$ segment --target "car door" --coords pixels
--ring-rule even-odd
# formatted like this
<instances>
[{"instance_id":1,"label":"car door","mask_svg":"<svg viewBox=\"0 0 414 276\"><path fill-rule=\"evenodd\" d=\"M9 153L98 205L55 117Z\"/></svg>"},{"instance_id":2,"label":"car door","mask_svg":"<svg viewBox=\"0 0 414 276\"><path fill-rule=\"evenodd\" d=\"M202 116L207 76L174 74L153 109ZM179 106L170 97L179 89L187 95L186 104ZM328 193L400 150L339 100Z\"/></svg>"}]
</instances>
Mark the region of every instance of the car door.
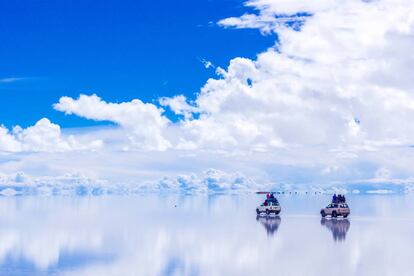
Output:
<instances>
[{"instance_id":1,"label":"car door","mask_svg":"<svg viewBox=\"0 0 414 276\"><path fill-rule=\"evenodd\" d=\"M340 213L340 211L339 204L332 204L332 208L331 212L335 211L337 214L338 216Z\"/></svg>"},{"instance_id":2,"label":"car door","mask_svg":"<svg viewBox=\"0 0 414 276\"><path fill-rule=\"evenodd\" d=\"M341 209L342 214L349 214L349 208L347 204L345 203L343 204L342 205L342 211Z\"/></svg>"},{"instance_id":3,"label":"car door","mask_svg":"<svg viewBox=\"0 0 414 276\"><path fill-rule=\"evenodd\" d=\"M347 213L345 204L339 204L339 214L343 215Z\"/></svg>"},{"instance_id":4,"label":"car door","mask_svg":"<svg viewBox=\"0 0 414 276\"><path fill-rule=\"evenodd\" d=\"M343 204L339 204L338 207L338 215L342 215L344 212L344 208Z\"/></svg>"},{"instance_id":5,"label":"car door","mask_svg":"<svg viewBox=\"0 0 414 276\"><path fill-rule=\"evenodd\" d=\"M333 208L333 204L329 204L326 209L326 214L331 215L332 213Z\"/></svg>"}]
</instances>

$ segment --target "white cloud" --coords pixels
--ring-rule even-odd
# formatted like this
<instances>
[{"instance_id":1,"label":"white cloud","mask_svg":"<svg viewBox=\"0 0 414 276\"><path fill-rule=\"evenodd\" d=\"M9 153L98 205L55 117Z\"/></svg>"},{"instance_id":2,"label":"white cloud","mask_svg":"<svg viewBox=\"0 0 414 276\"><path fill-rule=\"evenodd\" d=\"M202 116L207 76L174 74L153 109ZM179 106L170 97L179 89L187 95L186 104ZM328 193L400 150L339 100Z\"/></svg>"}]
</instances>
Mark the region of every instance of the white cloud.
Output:
<instances>
[{"instance_id":1,"label":"white cloud","mask_svg":"<svg viewBox=\"0 0 414 276\"><path fill-rule=\"evenodd\" d=\"M21 144L17 141L13 135L9 133L8 129L3 126L0 126L0 151L4 151L15 152L21 151Z\"/></svg>"},{"instance_id":2,"label":"white cloud","mask_svg":"<svg viewBox=\"0 0 414 276\"><path fill-rule=\"evenodd\" d=\"M194 101L194 109L201 115L196 119L185 121L181 126L185 134L183 144L191 144L194 148L206 146L231 151L237 149L267 151L273 151L284 147L287 151L282 154L313 162L314 154L325 157L326 167L340 168L334 171L343 171L350 162L369 162L380 169L385 147L390 152L397 152L397 147L405 147L407 152L413 150L407 147L413 143L414 125L410 123L414 117L414 92L410 81L414 77L412 67L414 60L411 46L414 42L414 4L410 1L311 1L256 0L246 4L256 9L258 14L245 14L240 17L225 19L219 22L223 26L242 28L256 28L265 33L277 32L278 40L275 46L258 55L256 60L237 58L232 60L227 70L221 72L222 78L209 80ZM407 169L402 161L394 165L394 170ZM299 30L290 20L303 24ZM370 151L369 160L364 159ZM285 158L279 155L279 162ZM294 148L302 148L300 153ZM324 151L332 153L325 156ZM414 173L410 169L405 173ZM350 161L342 161L351 157Z\"/></svg>"},{"instance_id":3,"label":"white cloud","mask_svg":"<svg viewBox=\"0 0 414 276\"><path fill-rule=\"evenodd\" d=\"M188 103L186 97L183 95L178 95L171 98L167 97L161 97L159 101L161 106L168 107L176 114L179 115L183 115L185 119L191 119L193 113L197 111L196 110L193 106Z\"/></svg>"},{"instance_id":4,"label":"white cloud","mask_svg":"<svg viewBox=\"0 0 414 276\"><path fill-rule=\"evenodd\" d=\"M209 169L199 174L183 175L172 177L166 177L158 181L158 188L161 191L173 191L191 194L200 193L231 193L250 192L257 188L258 184L252 179L246 177L240 173L227 173L219 170Z\"/></svg>"},{"instance_id":5,"label":"white cloud","mask_svg":"<svg viewBox=\"0 0 414 276\"><path fill-rule=\"evenodd\" d=\"M227 26L258 28L278 33L277 52L273 47L258 55L257 59L236 58L231 61L227 70L219 69L220 79L209 79L195 99L189 103L184 95L160 98L160 104L171 109L175 114L184 116L184 120L172 124L156 105L135 100L123 103L106 103L95 95L89 96L81 95L77 100L63 96L54 109L94 120L107 120L122 126L133 142L141 148L164 150L169 148L190 149L218 149L226 151L241 150L266 151L276 148L301 146L310 147L322 145L331 150L339 149L357 151L391 145L406 145L411 143L410 138L414 132L414 127L408 123L414 116L414 101L412 89L408 84L413 72L406 60L414 60L411 52L413 19L405 5L405 1L376 1L372 2L352 1L319 1L309 4L302 1L258 0L246 4L259 10L259 15L246 14L239 18L226 19L220 23ZM303 28L299 31L286 24L290 20L304 21ZM304 12L313 14L303 17ZM239 26L237 19L244 23Z\"/></svg>"},{"instance_id":6,"label":"white cloud","mask_svg":"<svg viewBox=\"0 0 414 276\"><path fill-rule=\"evenodd\" d=\"M201 59L202 64L203 64L206 69L213 68L215 68L214 64L210 61L205 59Z\"/></svg>"},{"instance_id":7,"label":"white cloud","mask_svg":"<svg viewBox=\"0 0 414 276\"><path fill-rule=\"evenodd\" d=\"M24 129L19 126L15 126L12 131L10 131L4 127L0 127L0 151L11 152L32 151L37 152L41 151L48 152L61 152L74 150L91 149L95 149L102 146L102 141L98 140L92 140L85 144L82 144L77 141L73 135L63 135L59 125L51 123L47 118L43 118L34 125Z\"/></svg>"},{"instance_id":8,"label":"white cloud","mask_svg":"<svg viewBox=\"0 0 414 276\"><path fill-rule=\"evenodd\" d=\"M256 60L233 59L222 80L209 80L196 100L198 110L204 115L192 125L197 126L210 124L209 129L221 129L220 133L235 143L243 140L234 128L238 119L243 127L252 126L248 131L251 143L268 144L272 138L284 145L325 145L329 147L342 147L346 145L374 145L378 146L394 144L406 145L411 143L410 138L414 132L413 125L408 123L414 116L414 101L412 89L408 82L413 76L409 61L414 59L411 49L414 21L408 1L319 1L306 3L302 1L258 0L247 4L259 10L259 15L244 15L239 18L226 19L220 23L228 26L256 28L277 32L279 37L276 51L272 48L260 54ZM300 32L279 23L282 19L303 12L311 13ZM257 138L265 137L264 142Z\"/></svg>"},{"instance_id":9,"label":"white cloud","mask_svg":"<svg viewBox=\"0 0 414 276\"><path fill-rule=\"evenodd\" d=\"M54 105L54 108L59 111L65 112L65 114L74 114L89 119L99 121L109 121L117 124L125 129L132 143L148 149L165 150L171 146L170 142L163 136L163 131L170 122L166 117L162 115L162 110L153 104L143 102L137 99L132 100L131 102L115 103L108 103L104 101L96 95L81 95L77 100L69 97L62 97L57 104Z\"/></svg>"},{"instance_id":10,"label":"white cloud","mask_svg":"<svg viewBox=\"0 0 414 276\"><path fill-rule=\"evenodd\" d=\"M306 15L292 15L276 17L272 14L263 13L259 15L253 14L245 14L239 17L232 17L221 20L217 23L221 26L228 28L230 27L238 29L259 29L263 35L267 35L273 32L279 28L289 26L295 29L299 29L305 21L308 16Z\"/></svg>"},{"instance_id":11,"label":"white cloud","mask_svg":"<svg viewBox=\"0 0 414 276\"><path fill-rule=\"evenodd\" d=\"M254 180L246 177L240 173L228 173L218 170L210 169L200 173L184 174L173 176L164 177L160 179L149 181L137 180L133 182L110 182L99 179L91 178L79 173L74 173L52 176L32 176L22 172L0 175L0 195L14 196L15 195L48 195L52 194L61 195L90 195L113 194L128 194L154 192L180 193L191 194L205 194L230 193L251 192L257 185Z\"/></svg>"},{"instance_id":12,"label":"white cloud","mask_svg":"<svg viewBox=\"0 0 414 276\"><path fill-rule=\"evenodd\" d=\"M230 194L250 194L260 191L272 191L282 194L330 194L335 191L343 193L350 193L356 190L363 193L371 193L375 191L387 190L391 193L414 193L414 178L400 179L385 177L366 179L360 179L346 183L342 182L320 183L307 183L308 185L285 183L264 182L252 177L246 177L243 173L237 172L231 173L214 169L209 169L198 173L180 174L149 180L145 180L138 178L133 181L110 181L86 176L80 173L68 173L61 175L47 176L49 175L37 176L30 175L20 171L13 174L0 174L0 196L41 195L74 195L87 196L144 194L153 193L199 195Z\"/></svg>"}]
</instances>

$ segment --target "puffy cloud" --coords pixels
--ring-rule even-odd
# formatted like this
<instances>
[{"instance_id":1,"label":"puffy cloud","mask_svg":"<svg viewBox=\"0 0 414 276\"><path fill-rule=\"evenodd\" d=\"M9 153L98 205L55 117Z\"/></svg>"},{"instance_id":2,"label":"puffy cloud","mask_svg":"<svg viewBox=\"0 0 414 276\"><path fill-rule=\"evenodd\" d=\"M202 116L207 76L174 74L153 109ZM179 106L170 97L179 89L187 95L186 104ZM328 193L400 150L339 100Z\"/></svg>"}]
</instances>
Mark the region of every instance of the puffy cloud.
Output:
<instances>
[{"instance_id":1,"label":"puffy cloud","mask_svg":"<svg viewBox=\"0 0 414 276\"><path fill-rule=\"evenodd\" d=\"M196 110L194 106L190 105L187 101L186 97L183 95L178 95L171 98L167 97L164 97L160 98L159 103L160 101L161 106L167 107L168 106L175 114L179 115L183 115L185 119L191 119L193 114Z\"/></svg>"},{"instance_id":2,"label":"puffy cloud","mask_svg":"<svg viewBox=\"0 0 414 276\"><path fill-rule=\"evenodd\" d=\"M303 1L257 0L246 4L259 10L259 15L249 14L220 21L222 25L242 28L246 27L278 32L278 44L258 56L256 60L237 58L232 60L222 79L209 80L195 100L196 108L201 114L199 119L187 122L184 126L197 134L195 139L224 142L234 145L266 146L271 145L324 145L331 148L348 146L361 149L376 148L386 145L410 145L414 127L410 122L414 116L414 103L413 90L408 81L414 77L411 65L414 58L410 46L414 41L414 4L408 1L318 1L307 3ZM287 20L306 20L300 31L285 24ZM210 132L212 128L217 137Z\"/></svg>"},{"instance_id":3,"label":"puffy cloud","mask_svg":"<svg viewBox=\"0 0 414 276\"><path fill-rule=\"evenodd\" d=\"M0 174L0 196L43 195L70 195L89 196L112 195L123 195L157 193L172 194L199 195L232 194L250 194L259 191L271 191L281 194L331 194L335 192L344 193L379 193L383 191L395 194L414 193L414 178L401 179L389 177L388 170L385 175L379 175L371 179L360 179L348 182L332 182L327 184L311 183L307 185L284 183L261 182L254 178L246 176L240 172L230 173L215 169L209 169L199 173L182 174L146 181L137 180L133 182L123 182L109 181L97 178L91 178L79 173L68 173L63 175L47 176L34 176L21 172L13 174ZM384 173L385 169L381 169L377 174Z\"/></svg>"},{"instance_id":4,"label":"puffy cloud","mask_svg":"<svg viewBox=\"0 0 414 276\"><path fill-rule=\"evenodd\" d=\"M34 125L24 129L19 126L14 127L11 132L4 127L0 127L0 151L11 152L32 151L36 152L40 151L51 152L60 152L74 150L98 148L102 146L102 141L98 140L94 140L84 144L78 142L73 135L63 135L59 125L51 123L47 118L43 118Z\"/></svg>"},{"instance_id":5,"label":"puffy cloud","mask_svg":"<svg viewBox=\"0 0 414 276\"><path fill-rule=\"evenodd\" d=\"M169 192L172 191L191 194L198 193L228 193L251 192L259 186L254 180L246 177L239 173L233 173L233 174L214 169L209 169L200 174L182 175L174 177L166 177L158 181L158 189Z\"/></svg>"},{"instance_id":6,"label":"puffy cloud","mask_svg":"<svg viewBox=\"0 0 414 276\"><path fill-rule=\"evenodd\" d=\"M410 81L413 77L410 65L414 59L411 50L414 18L405 1L317 1L311 4L300 1L268 0L247 1L246 5L257 9L259 14L245 14L238 18L230 18L220 21L221 25L242 28L257 28L267 32L277 32L278 40L275 46L258 55L257 59L234 58L227 69L217 68L220 78L208 80L194 100L188 101L184 95L160 98L160 105L185 118L174 125L156 105L138 100L121 103L107 103L95 95L82 95L77 99L62 97L55 106L57 110L94 120L110 121L122 126L133 143L144 149L165 150L169 148L188 149L218 149L226 151L243 150L266 151L278 148L290 148L300 146L311 147L323 145L327 150L346 151L374 150L382 146L409 145L414 128L409 122L414 116L414 100ZM296 28L295 24L301 24L301 29Z\"/></svg>"},{"instance_id":7,"label":"puffy cloud","mask_svg":"<svg viewBox=\"0 0 414 276\"><path fill-rule=\"evenodd\" d=\"M8 129L3 126L0 126L0 151L4 151L15 152L21 151L21 145L15 138L12 134L10 134Z\"/></svg>"},{"instance_id":8,"label":"puffy cloud","mask_svg":"<svg viewBox=\"0 0 414 276\"><path fill-rule=\"evenodd\" d=\"M109 121L117 124L124 128L128 132L130 140L133 144L137 144L147 149L166 150L171 146L170 142L163 136L163 132L170 121L166 117L162 115L162 110L153 104L143 102L137 99L132 100L131 102L115 103L108 103L104 101L99 97L95 95L81 95L77 100L69 97L62 97L54 107L56 110L65 112L65 114L74 114L89 119L100 121Z\"/></svg>"},{"instance_id":9,"label":"puffy cloud","mask_svg":"<svg viewBox=\"0 0 414 276\"><path fill-rule=\"evenodd\" d=\"M275 46L258 55L256 60L235 57L226 70L218 69L221 78L208 80L195 99L191 103L191 111L198 114L191 119L181 122L180 127L182 132L179 147L184 149L207 148L217 148L231 153L236 150L271 151L281 153L274 162L284 163L287 157L290 164L297 166L303 162L315 162L315 156L331 170L323 170L336 174L365 161L378 169L389 162L384 159L384 151L396 158L401 149L412 152L414 125L410 123L414 117L414 92L410 81L414 77L412 67L414 60L411 46L414 42L414 4L410 1L311 1L256 0L247 2L247 6L254 8L259 12L226 19L219 22L222 26L241 28L256 28L265 33L275 32L278 36ZM392 165L393 169L408 174L413 173L402 160ZM375 175L375 170L363 168Z\"/></svg>"}]
</instances>

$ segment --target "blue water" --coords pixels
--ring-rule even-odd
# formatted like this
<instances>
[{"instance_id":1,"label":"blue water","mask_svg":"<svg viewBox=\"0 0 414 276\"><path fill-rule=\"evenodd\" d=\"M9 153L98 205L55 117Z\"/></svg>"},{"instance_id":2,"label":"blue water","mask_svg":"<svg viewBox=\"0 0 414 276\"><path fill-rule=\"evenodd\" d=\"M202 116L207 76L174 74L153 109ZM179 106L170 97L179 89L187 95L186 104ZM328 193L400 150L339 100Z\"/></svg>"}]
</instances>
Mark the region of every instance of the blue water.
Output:
<instances>
[{"instance_id":1,"label":"blue water","mask_svg":"<svg viewBox=\"0 0 414 276\"><path fill-rule=\"evenodd\" d=\"M329 202L329 197L324 195L278 196L283 211L279 217L256 217L255 208L264 198L260 195L231 196L140 196L64 197L57 196L43 197L0 197L0 275L221 275L333 275L414 275L414 263L412 259L414 236L414 197L406 195L349 195L348 200L352 213L348 219L322 220L319 215L319 209Z\"/></svg>"}]
</instances>

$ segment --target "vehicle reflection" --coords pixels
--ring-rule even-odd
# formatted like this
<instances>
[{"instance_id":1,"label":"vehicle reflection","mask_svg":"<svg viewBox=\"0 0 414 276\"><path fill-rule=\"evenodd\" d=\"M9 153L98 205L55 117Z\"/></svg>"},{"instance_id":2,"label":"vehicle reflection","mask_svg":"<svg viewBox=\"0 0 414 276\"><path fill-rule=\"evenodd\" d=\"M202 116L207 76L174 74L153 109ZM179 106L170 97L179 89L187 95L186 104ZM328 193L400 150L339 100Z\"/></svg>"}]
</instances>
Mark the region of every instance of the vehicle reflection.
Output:
<instances>
[{"instance_id":1,"label":"vehicle reflection","mask_svg":"<svg viewBox=\"0 0 414 276\"><path fill-rule=\"evenodd\" d=\"M281 220L280 216L265 216L257 215L256 218L256 220L262 224L265 228L268 236L273 236L277 231L280 225L281 221Z\"/></svg>"},{"instance_id":2,"label":"vehicle reflection","mask_svg":"<svg viewBox=\"0 0 414 276\"><path fill-rule=\"evenodd\" d=\"M346 235L350 227L350 221L347 219L341 219L331 218L333 219L322 218L321 221L321 225L322 225L326 227L332 232L333 238L335 242L344 242L346 238Z\"/></svg>"}]
</instances>

